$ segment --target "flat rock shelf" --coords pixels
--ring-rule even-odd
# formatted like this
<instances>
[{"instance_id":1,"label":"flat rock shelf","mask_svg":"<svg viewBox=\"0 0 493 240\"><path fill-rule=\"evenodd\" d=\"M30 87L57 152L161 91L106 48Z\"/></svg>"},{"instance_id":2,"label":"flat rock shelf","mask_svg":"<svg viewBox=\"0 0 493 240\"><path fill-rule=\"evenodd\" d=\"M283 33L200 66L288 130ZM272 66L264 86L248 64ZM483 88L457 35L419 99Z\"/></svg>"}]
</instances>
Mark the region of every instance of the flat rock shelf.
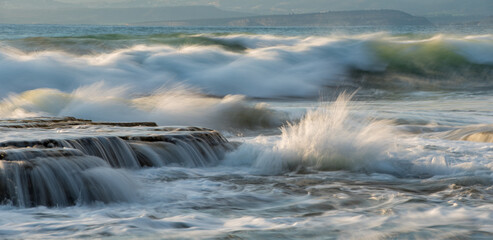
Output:
<instances>
[{"instance_id":1,"label":"flat rock shelf","mask_svg":"<svg viewBox=\"0 0 493 240\"><path fill-rule=\"evenodd\" d=\"M235 149L237 144L231 143L218 132L210 129L195 127L161 127L151 122L118 123L98 122L68 117L66 118L38 118L0 121L0 131L5 141L0 142L0 202L23 207L43 206L63 206L81 203L131 201L135 196L127 188L132 181L124 169L136 169L147 167L179 166L184 167L204 167L216 165L227 152Z\"/></svg>"}]
</instances>

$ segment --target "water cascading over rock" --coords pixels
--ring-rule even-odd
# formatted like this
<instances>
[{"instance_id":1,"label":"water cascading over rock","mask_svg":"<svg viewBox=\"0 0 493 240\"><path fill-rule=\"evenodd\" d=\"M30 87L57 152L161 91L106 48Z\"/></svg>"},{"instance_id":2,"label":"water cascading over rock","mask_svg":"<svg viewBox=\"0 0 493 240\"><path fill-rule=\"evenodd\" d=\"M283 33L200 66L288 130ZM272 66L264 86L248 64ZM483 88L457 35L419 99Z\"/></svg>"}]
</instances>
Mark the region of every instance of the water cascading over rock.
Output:
<instances>
[{"instance_id":1,"label":"water cascading over rock","mask_svg":"<svg viewBox=\"0 0 493 240\"><path fill-rule=\"evenodd\" d=\"M63 206L96 202L118 202L135 200L138 194L132 186L137 184L125 169L137 169L143 167L179 166L184 167L203 167L217 164L224 156L225 152L233 149L235 145L229 142L220 134L213 130L201 128L165 128L149 123L95 123L90 121L71 118L53 119L36 118L29 121L0 121L0 129L19 128L40 133L33 139L24 139L17 137L7 138L7 141L0 142L0 203L24 207L43 206ZM85 133L83 134L70 134L57 138L52 137L55 128ZM91 127L105 125L105 131L91 129Z\"/></svg>"}]
</instances>

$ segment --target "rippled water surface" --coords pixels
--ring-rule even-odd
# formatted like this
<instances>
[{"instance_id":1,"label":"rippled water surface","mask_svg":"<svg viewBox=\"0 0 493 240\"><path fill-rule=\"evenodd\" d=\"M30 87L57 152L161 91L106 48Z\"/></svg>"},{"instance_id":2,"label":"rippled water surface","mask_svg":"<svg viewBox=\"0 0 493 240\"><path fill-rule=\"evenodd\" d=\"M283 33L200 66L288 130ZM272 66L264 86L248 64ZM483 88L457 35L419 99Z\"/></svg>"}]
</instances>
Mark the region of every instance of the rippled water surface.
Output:
<instances>
[{"instance_id":1,"label":"rippled water surface","mask_svg":"<svg viewBox=\"0 0 493 240\"><path fill-rule=\"evenodd\" d=\"M368 28L183 28L102 26L0 25L0 239L65 239L69 238L150 239L493 239L493 91L493 37L489 29L448 29L407 27L388 29Z\"/></svg>"}]
</instances>

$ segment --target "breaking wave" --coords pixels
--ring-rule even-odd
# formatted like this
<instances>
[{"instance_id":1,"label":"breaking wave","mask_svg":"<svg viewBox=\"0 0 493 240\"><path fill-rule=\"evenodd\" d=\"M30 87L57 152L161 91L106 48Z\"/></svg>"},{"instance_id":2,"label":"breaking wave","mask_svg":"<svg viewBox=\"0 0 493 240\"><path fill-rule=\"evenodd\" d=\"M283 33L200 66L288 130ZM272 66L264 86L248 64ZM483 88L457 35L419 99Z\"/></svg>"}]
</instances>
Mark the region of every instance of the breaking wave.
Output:
<instances>
[{"instance_id":1,"label":"breaking wave","mask_svg":"<svg viewBox=\"0 0 493 240\"><path fill-rule=\"evenodd\" d=\"M225 41L211 37L195 34L175 33L169 34L136 35L124 34L100 34L80 36L64 37L31 37L20 39L4 41L9 45L22 50L23 52L30 53L37 52L41 49L44 51L61 51L75 55L97 55L103 53L108 53L116 50L123 49L137 45L166 45L176 47L181 47L189 45L212 46L218 46L230 51L241 51L246 50L246 47L238 43ZM218 36L221 34L214 34Z\"/></svg>"},{"instance_id":2,"label":"breaking wave","mask_svg":"<svg viewBox=\"0 0 493 240\"><path fill-rule=\"evenodd\" d=\"M360 172L369 174L378 173L389 174L397 177L426 178L438 175L482 174L482 170L488 174L493 171L493 167L484 154L490 154L484 144L437 141L401 132L393 121L383 120L378 120L368 112L358 112L359 106L357 102L351 101L352 95L344 93L331 103L323 103L318 107L307 112L299 122L287 124L281 128L282 135L274 137L265 137L261 136L246 142L238 148L235 152L229 153L224 164L228 165L253 167L254 171L263 174L283 174L291 172L304 173L309 173L313 171L342 171ZM468 127L450 132L440 133L444 139L484 142L490 141L490 135L491 125ZM469 155L465 157L454 153L458 151L470 151L475 148L479 153Z\"/></svg>"},{"instance_id":3,"label":"breaking wave","mask_svg":"<svg viewBox=\"0 0 493 240\"><path fill-rule=\"evenodd\" d=\"M476 142L480 142L493 143L493 124L483 124L481 125L475 125L462 127L454 130L447 131L443 133L435 134L439 137L446 139L455 140L469 141Z\"/></svg>"},{"instance_id":4,"label":"breaking wave","mask_svg":"<svg viewBox=\"0 0 493 240\"><path fill-rule=\"evenodd\" d=\"M493 35L462 36L444 35L429 36L407 35L391 35L383 33L347 36L343 35L295 37L254 34L176 34L136 35L91 35L75 37L60 37L28 38L0 41L0 70L2 74L0 94L17 93L40 88L49 88L70 92L82 86L87 86L103 81L110 86L129 85L134 93L148 94L166 83L184 83L200 89L205 93L220 96L239 94L251 97L273 98L280 97L317 97L323 88L365 88L415 90L491 89L493 70Z\"/></svg>"},{"instance_id":5,"label":"breaking wave","mask_svg":"<svg viewBox=\"0 0 493 240\"><path fill-rule=\"evenodd\" d=\"M225 130L233 129L255 129L268 128L280 126L288 118L285 114L268 108L266 104L255 104L247 103L242 95L228 95L220 98L207 96L183 85L175 85L161 88L154 91L149 95L141 96L132 94L130 89L126 87L110 88L101 83L97 83L86 87L79 88L72 92L65 92L55 89L39 89L27 91L20 94L12 94L0 102L0 113L3 118L21 118L46 116L55 117L72 116L99 121L154 121L161 125L167 125L184 126L188 125L212 127Z\"/></svg>"},{"instance_id":6,"label":"breaking wave","mask_svg":"<svg viewBox=\"0 0 493 240\"><path fill-rule=\"evenodd\" d=\"M230 153L226 164L234 164L241 163L251 165L262 173L271 174L276 174L293 171L302 171L306 168L326 171L347 170L353 171L399 173L399 169L395 169L391 152L395 152L396 148L394 145L396 137L392 127L384 121L378 121L368 118L359 118L349 112L355 106L349 102L353 95L343 93L332 103L326 103L315 109L309 110L299 122L286 125L281 128L281 137L268 141L262 137L257 138L253 143L247 143L241 146L236 152Z\"/></svg>"}]
</instances>

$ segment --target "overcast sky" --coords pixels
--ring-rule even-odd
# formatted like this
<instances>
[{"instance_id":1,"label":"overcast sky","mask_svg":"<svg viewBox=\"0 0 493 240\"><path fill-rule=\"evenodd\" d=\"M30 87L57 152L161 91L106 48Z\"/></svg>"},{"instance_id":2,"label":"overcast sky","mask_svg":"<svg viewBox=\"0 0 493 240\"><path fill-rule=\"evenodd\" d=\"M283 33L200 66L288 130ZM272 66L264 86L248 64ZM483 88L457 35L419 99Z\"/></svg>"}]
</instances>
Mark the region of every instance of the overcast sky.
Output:
<instances>
[{"instance_id":1,"label":"overcast sky","mask_svg":"<svg viewBox=\"0 0 493 240\"><path fill-rule=\"evenodd\" d=\"M168 6L201 5L213 5L225 10L230 10L262 14L271 13L291 13L346 10L367 9L391 9L402 10L417 15L444 14L472 14L493 15L493 0L0 0L1 8L43 8L66 7L70 6L79 7L145 7Z\"/></svg>"}]
</instances>

